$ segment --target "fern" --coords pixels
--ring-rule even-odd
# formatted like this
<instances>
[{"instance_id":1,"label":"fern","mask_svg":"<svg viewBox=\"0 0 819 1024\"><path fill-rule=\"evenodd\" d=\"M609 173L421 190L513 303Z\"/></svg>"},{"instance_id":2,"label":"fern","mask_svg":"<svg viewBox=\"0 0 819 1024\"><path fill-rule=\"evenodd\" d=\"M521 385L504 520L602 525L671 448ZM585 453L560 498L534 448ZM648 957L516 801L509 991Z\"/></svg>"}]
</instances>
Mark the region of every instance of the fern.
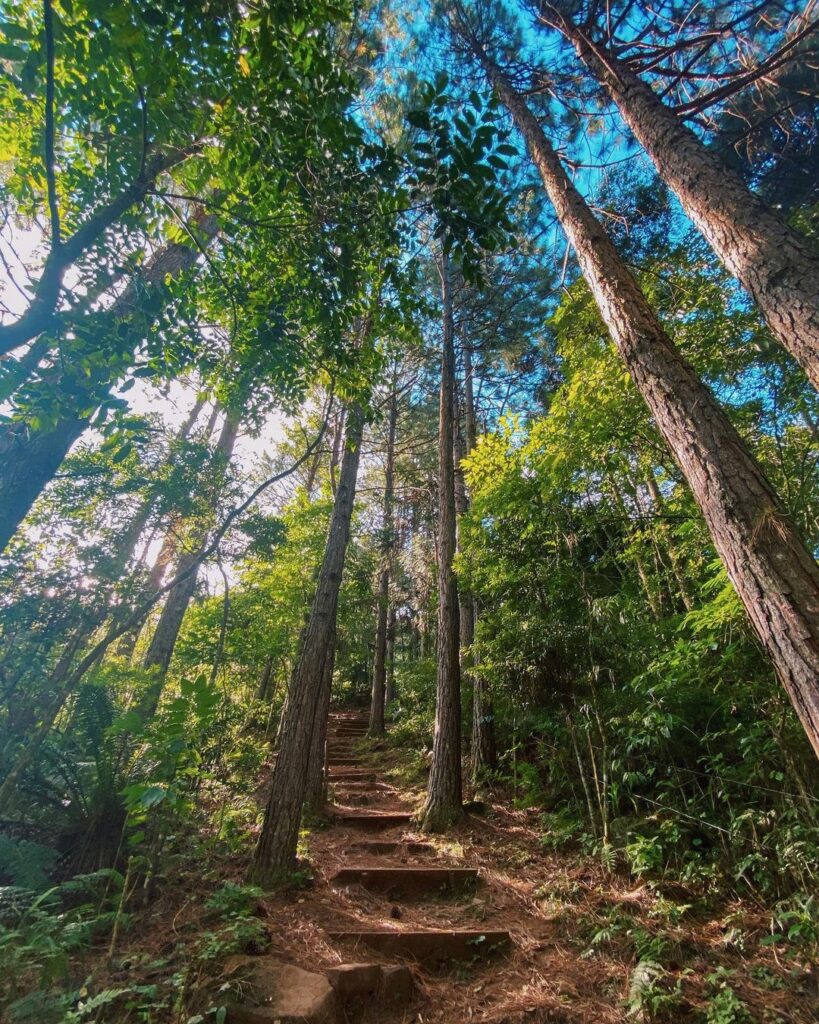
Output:
<instances>
[{"instance_id":1,"label":"fern","mask_svg":"<svg viewBox=\"0 0 819 1024\"><path fill-rule=\"evenodd\" d=\"M31 841L0 835L0 880L8 885L31 890L40 890L49 885L49 875L58 858L58 852L48 847Z\"/></svg>"},{"instance_id":2,"label":"fern","mask_svg":"<svg viewBox=\"0 0 819 1024\"><path fill-rule=\"evenodd\" d=\"M71 995L40 990L35 990L10 1004L5 1009L6 1018L9 1024L63 1024L73 998Z\"/></svg>"},{"instance_id":3,"label":"fern","mask_svg":"<svg viewBox=\"0 0 819 1024\"><path fill-rule=\"evenodd\" d=\"M73 723L72 734L81 744L84 740L87 751L96 757L101 753L105 736L115 717L115 706L110 692L105 687L91 683L87 683L79 688L74 704Z\"/></svg>"},{"instance_id":4,"label":"fern","mask_svg":"<svg viewBox=\"0 0 819 1024\"><path fill-rule=\"evenodd\" d=\"M632 974L627 1002L628 1015L642 1021L652 1021L672 1015L679 1004L681 996L681 982L679 978L673 988L669 987L670 975L657 961L645 957L638 962Z\"/></svg>"}]
</instances>

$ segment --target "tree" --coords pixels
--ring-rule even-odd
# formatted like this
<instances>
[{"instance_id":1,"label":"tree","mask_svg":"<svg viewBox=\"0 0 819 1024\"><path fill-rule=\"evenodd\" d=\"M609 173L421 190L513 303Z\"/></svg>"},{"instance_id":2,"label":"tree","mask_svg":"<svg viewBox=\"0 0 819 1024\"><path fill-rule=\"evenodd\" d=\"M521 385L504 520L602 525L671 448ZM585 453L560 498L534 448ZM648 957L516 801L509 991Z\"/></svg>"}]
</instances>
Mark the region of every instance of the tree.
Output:
<instances>
[{"instance_id":1,"label":"tree","mask_svg":"<svg viewBox=\"0 0 819 1024\"><path fill-rule=\"evenodd\" d=\"M397 377L388 401L388 422L387 426L381 555L376 611L376 627L369 731L372 736L383 736L387 683L387 659L390 580L394 543L394 484L396 427L398 415Z\"/></svg>"},{"instance_id":2,"label":"tree","mask_svg":"<svg viewBox=\"0 0 819 1024\"><path fill-rule=\"evenodd\" d=\"M756 302L773 334L798 361L815 387L819 390L819 260L807 241L778 217L765 204L715 152L708 148L622 59L598 42L559 4L546 4L542 4L542 22L564 34L593 75L602 83L632 132L650 157L662 179L673 189L685 210L717 254Z\"/></svg>"},{"instance_id":3,"label":"tree","mask_svg":"<svg viewBox=\"0 0 819 1024\"><path fill-rule=\"evenodd\" d=\"M0 511L0 552L4 549L40 494L51 480L73 445L88 427L99 405L109 400L118 375L134 364L136 348L144 338L169 295L168 282L181 278L195 268L202 247L207 246L219 230L216 216L201 212L190 229L196 244L177 242L167 244L151 257L136 281L131 283L110 309L94 319L93 332L109 339L112 347L94 380L82 379L76 384L65 371L46 375L37 390L51 392L51 408L45 427L32 426L24 417L0 426L0 487L9 497ZM26 397L27 406L42 410L43 397L39 394Z\"/></svg>"},{"instance_id":4,"label":"tree","mask_svg":"<svg viewBox=\"0 0 819 1024\"><path fill-rule=\"evenodd\" d=\"M228 410L215 447L211 468L212 475L209 484L210 494L205 497L210 507L205 510L205 523L192 524L191 535L186 538L186 546L177 559L172 575L182 577L182 581L170 591L155 627L142 663L144 669L152 671L153 677L149 686L139 697L137 712L142 720L150 719L156 710L181 626L196 588L199 567L208 544L211 523L206 520L212 518L220 498L225 478L228 471L241 420L237 412Z\"/></svg>"},{"instance_id":5,"label":"tree","mask_svg":"<svg viewBox=\"0 0 819 1024\"><path fill-rule=\"evenodd\" d=\"M437 689L433 757L423 818L424 828L430 831L443 831L460 815L462 799L461 768L461 714L458 592L454 569L456 534L454 459L455 364L453 312L448 245L446 239L438 266L441 282L442 312L442 329L439 409L438 525L438 572Z\"/></svg>"},{"instance_id":6,"label":"tree","mask_svg":"<svg viewBox=\"0 0 819 1024\"><path fill-rule=\"evenodd\" d=\"M44 0L42 6L9 10L14 41L9 50L10 67L0 99L5 116L14 118L19 129L9 155L12 167L3 187L6 203L24 217L40 217L47 226L48 249L30 301L13 322L0 325L0 353L5 354L54 327L66 311L62 284L69 269L74 269L92 294L112 275L112 266L140 248L137 240L152 216L161 217L162 203L151 194L174 172L183 177L184 162L202 153L203 140L216 130L215 105L242 76L235 60L241 21L226 7L215 17L199 20L180 9L173 20L145 3L136 4L117 19L100 19L93 4L60 5ZM182 106L189 112L185 119L175 116ZM154 59L160 49L164 60Z\"/></svg>"},{"instance_id":7,"label":"tree","mask_svg":"<svg viewBox=\"0 0 819 1024\"><path fill-rule=\"evenodd\" d=\"M360 406L353 406L348 412L344 452L326 546L314 598L288 694L287 713L283 718L278 752L261 830L248 876L259 884L267 886L285 880L295 867L299 827L305 795L316 719L322 704L322 695L327 688L325 670L327 648L335 629L335 620L353 509L365 414Z\"/></svg>"},{"instance_id":8,"label":"tree","mask_svg":"<svg viewBox=\"0 0 819 1024\"><path fill-rule=\"evenodd\" d=\"M461 714L458 589L454 569L456 547L455 468L456 377L454 322L450 260L455 259L464 278L476 284L482 282L481 256L505 245L511 230L506 198L496 184L495 171L507 169L503 154L510 151L495 122L495 109L491 103L484 104L477 92L471 95L463 117L456 116L451 124L446 114L450 101L446 93L447 77L441 74L435 82L421 87L418 108L409 112L408 121L425 134L416 144L410 181L412 193L428 212L433 236L441 242L435 265L441 288L441 343L438 430L438 572L437 696L432 765L422 823L428 831L442 831L461 815Z\"/></svg>"},{"instance_id":9,"label":"tree","mask_svg":"<svg viewBox=\"0 0 819 1024\"><path fill-rule=\"evenodd\" d=\"M819 569L772 488L718 403L677 351L609 239L570 180L539 123L501 69L490 58L477 38L462 21L459 28L515 120L615 343L700 506L716 548L814 748L819 757L819 623L814 608L819 589Z\"/></svg>"}]
</instances>

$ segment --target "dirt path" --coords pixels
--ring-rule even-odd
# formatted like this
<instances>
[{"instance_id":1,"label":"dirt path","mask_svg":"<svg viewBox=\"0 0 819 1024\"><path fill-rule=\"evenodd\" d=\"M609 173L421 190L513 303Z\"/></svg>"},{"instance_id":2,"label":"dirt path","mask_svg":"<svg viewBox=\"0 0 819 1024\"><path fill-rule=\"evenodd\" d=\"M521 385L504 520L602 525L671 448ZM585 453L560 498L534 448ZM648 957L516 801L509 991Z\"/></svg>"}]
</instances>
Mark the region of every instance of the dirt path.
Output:
<instances>
[{"instance_id":1,"label":"dirt path","mask_svg":"<svg viewBox=\"0 0 819 1024\"><path fill-rule=\"evenodd\" d=\"M736 905L704 915L689 910L687 892L638 886L589 864L543 850L534 814L495 804L486 816L471 815L447 837L430 837L416 832L411 818L423 793L390 780L390 772L357 752L367 724L363 713L335 712L328 741L333 815L328 826L310 834L308 855L315 874L312 885L297 897L283 895L266 901L274 951L290 962L321 971L343 964L368 962L411 965L416 995L387 1004L365 999L348 1003L349 1022L493 1022L497 1024L546 1021L601 1022L634 1020L628 1013L638 961L657 964L656 970L644 969L646 990L636 996L661 1008L667 1000L670 1020L703 1020L702 1004L720 989L705 978L719 967L732 978L744 969L733 985L752 1009L757 1003L760 1021L812 1021L810 1005L774 984L777 965L768 959L759 969L772 973L770 985L751 984L747 957L725 939L738 925ZM751 929L765 926L750 917L744 924Z\"/></svg>"}]
</instances>

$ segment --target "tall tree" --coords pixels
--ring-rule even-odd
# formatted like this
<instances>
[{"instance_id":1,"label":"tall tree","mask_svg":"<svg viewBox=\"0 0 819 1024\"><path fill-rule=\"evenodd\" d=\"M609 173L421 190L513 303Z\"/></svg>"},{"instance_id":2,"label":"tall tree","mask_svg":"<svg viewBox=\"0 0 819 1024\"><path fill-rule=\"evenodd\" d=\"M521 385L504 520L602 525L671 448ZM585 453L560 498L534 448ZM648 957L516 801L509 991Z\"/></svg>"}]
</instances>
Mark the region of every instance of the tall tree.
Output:
<instances>
[{"instance_id":1,"label":"tall tree","mask_svg":"<svg viewBox=\"0 0 819 1024\"><path fill-rule=\"evenodd\" d=\"M540 2L541 20L564 34L593 75L601 82L634 135L720 259L754 299L774 335L801 365L814 386L819 390L819 260L807 240L783 222L715 151L708 148L624 61L601 43L594 41L589 30L578 23L566 5Z\"/></svg>"},{"instance_id":2,"label":"tall tree","mask_svg":"<svg viewBox=\"0 0 819 1024\"><path fill-rule=\"evenodd\" d=\"M819 757L819 568L768 481L718 402L675 348L611 241L567 175L538 120L469 26L461 19L456 30L483 67L518 126L615 344L698 502L716 548L816 753Z\"/></svg>"},{"instance_id":3,"label":"tall tree","mask_svg":"<svg viewBox=\"0 0 819 1024\"><path fill-rule=\"evenodd\" d=\"M315 595L288 693L287 712L282 721L279 747L262 825L249 874L258 884L269 885L286 878L295 866L299 827L305 795L315 724L324 689L326 649L334 634L339 595L353 511L364 421L363 409L356 405L348 410L344 451L326 545Z\"/></svg>"},{"instance_id":4,"label":"tall tree","mask_svg":"<svg viewBox=\"0 0 819 1024\"><path fill-rule=\"evenodd\" d=\"M210 507L205 510L205 522L194 524L189 538L174 567L173 576L182 578L180 583L169 591L142 662L144 669L153 670L153 680L139 698L137 710L142 719L150 719L156 710L182 623L196 588L200 566L210 538L211 521L215 513L240 427L240 415L230 409L226 414L215 448L212 464L212 475L208 485L207 503Z\"/></svg>"},{"instance_id":5,"label":"tall tree","mask_svg":"<svg viewBox=\"0 0 819 1024\"><path fill-rule=\"evenodd\" d=\"M382 534L376 610L376 629L373 668L369 733L375 736L383 735L385 726L385 712L387 677L387 659L389 604L389 593L395 533L394 508L395 443L398 408L395 380L388 403L388 417L386 441L385 480L384 486Z\"/></svg>"},{"instance_id":6,"label":"tall tree","mask_svg":"<svg viewBox=\"0 0 819 1024\"><path fill-rule=\"evenodd\" d=\"M454 474L455 352L452 289L449 261L449 240L445 237L438 265L441 283L442 322L441 362L439 396L438 541L438 605L436 710L432 762L426 802L422 814L423 828L430 831L443 831L461 814L462 794L461 769L461 715L458 588L454 570L456 543L455 480Z\"/></svg>"},{"instance_id":7,"label":"tall tree","mask_svg":"<svg viewBox=\"0 0 819 1024\"><path fill-rule=\"evenodd\" d=\"M472 781L477 781L484 772L494 770L497 766L494 713L491 693L487 679L480 671L475 652L470 655L469 668L472 681L472 714L470 751ZM477 440L477 431L474 388L475 375L470 344L466 342L462 347L464 386L464 430L467 456L474 450ZM461 634L462 647L473 647L478 616L478 603L475 595L466 591L466 597L462 600L461 615L462 619ZM466 619L466 631L462 621Z\"/></svg>"},{"instance_id":8,"label":"tall tree","mask_svg":"<svg viewBox=\"0 0 819 1024\"><path fill-rule=\"evenodd\" d=\"M410 111L407 120L424 134L415 142L410 179L413 197L428 213L430 232L441 244L435 266L441 287L441 345L438 423L438 611L436 713L432 762L426 801L421 818L425 830L445 830L461 813L461 714L458 593L454 567L456 548L455 466L456 370L451 263L455 259L463 279L477 285L483 284L482 258L506 244L512 231L505 196L496 183L496 169L506 169L504 133L497 127L495 106L473 93L463 117L448 118L447 77L441 74L434 84L426 83L419 91L419 108Z\"/></svg>"}]
</instances>

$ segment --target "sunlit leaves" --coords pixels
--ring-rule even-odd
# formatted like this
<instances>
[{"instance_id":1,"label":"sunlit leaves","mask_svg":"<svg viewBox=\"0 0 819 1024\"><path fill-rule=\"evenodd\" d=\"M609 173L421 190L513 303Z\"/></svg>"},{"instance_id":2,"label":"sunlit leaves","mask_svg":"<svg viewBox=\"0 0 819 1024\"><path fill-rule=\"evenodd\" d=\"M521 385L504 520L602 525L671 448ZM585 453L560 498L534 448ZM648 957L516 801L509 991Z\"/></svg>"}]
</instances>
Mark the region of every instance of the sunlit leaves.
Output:
<instances>
[{"instance_id":1,"label":"sunlit leaves","mask_svg":"<svg viewBox=\"0 0 819 1024\"><path fill-rule=\"evenodd\" d=\"M481 255L501 249L509 240L514 228L510 219L508 193L498 180L498 172L508 169L501 147L510 155L516 151L506 143L507 135L497 124L497 107L493 100L485 102L474 91L462 113L456 112L456 105L449 93L447 77L441 74L433 84L425 83L420 87L416 104L407 112L407 122L418 132L413 136L408 181L411 202L428 208L434 224L432 233L456 259L466 280L475 283L481 281Z\"/></svg>"}]
</instances>

